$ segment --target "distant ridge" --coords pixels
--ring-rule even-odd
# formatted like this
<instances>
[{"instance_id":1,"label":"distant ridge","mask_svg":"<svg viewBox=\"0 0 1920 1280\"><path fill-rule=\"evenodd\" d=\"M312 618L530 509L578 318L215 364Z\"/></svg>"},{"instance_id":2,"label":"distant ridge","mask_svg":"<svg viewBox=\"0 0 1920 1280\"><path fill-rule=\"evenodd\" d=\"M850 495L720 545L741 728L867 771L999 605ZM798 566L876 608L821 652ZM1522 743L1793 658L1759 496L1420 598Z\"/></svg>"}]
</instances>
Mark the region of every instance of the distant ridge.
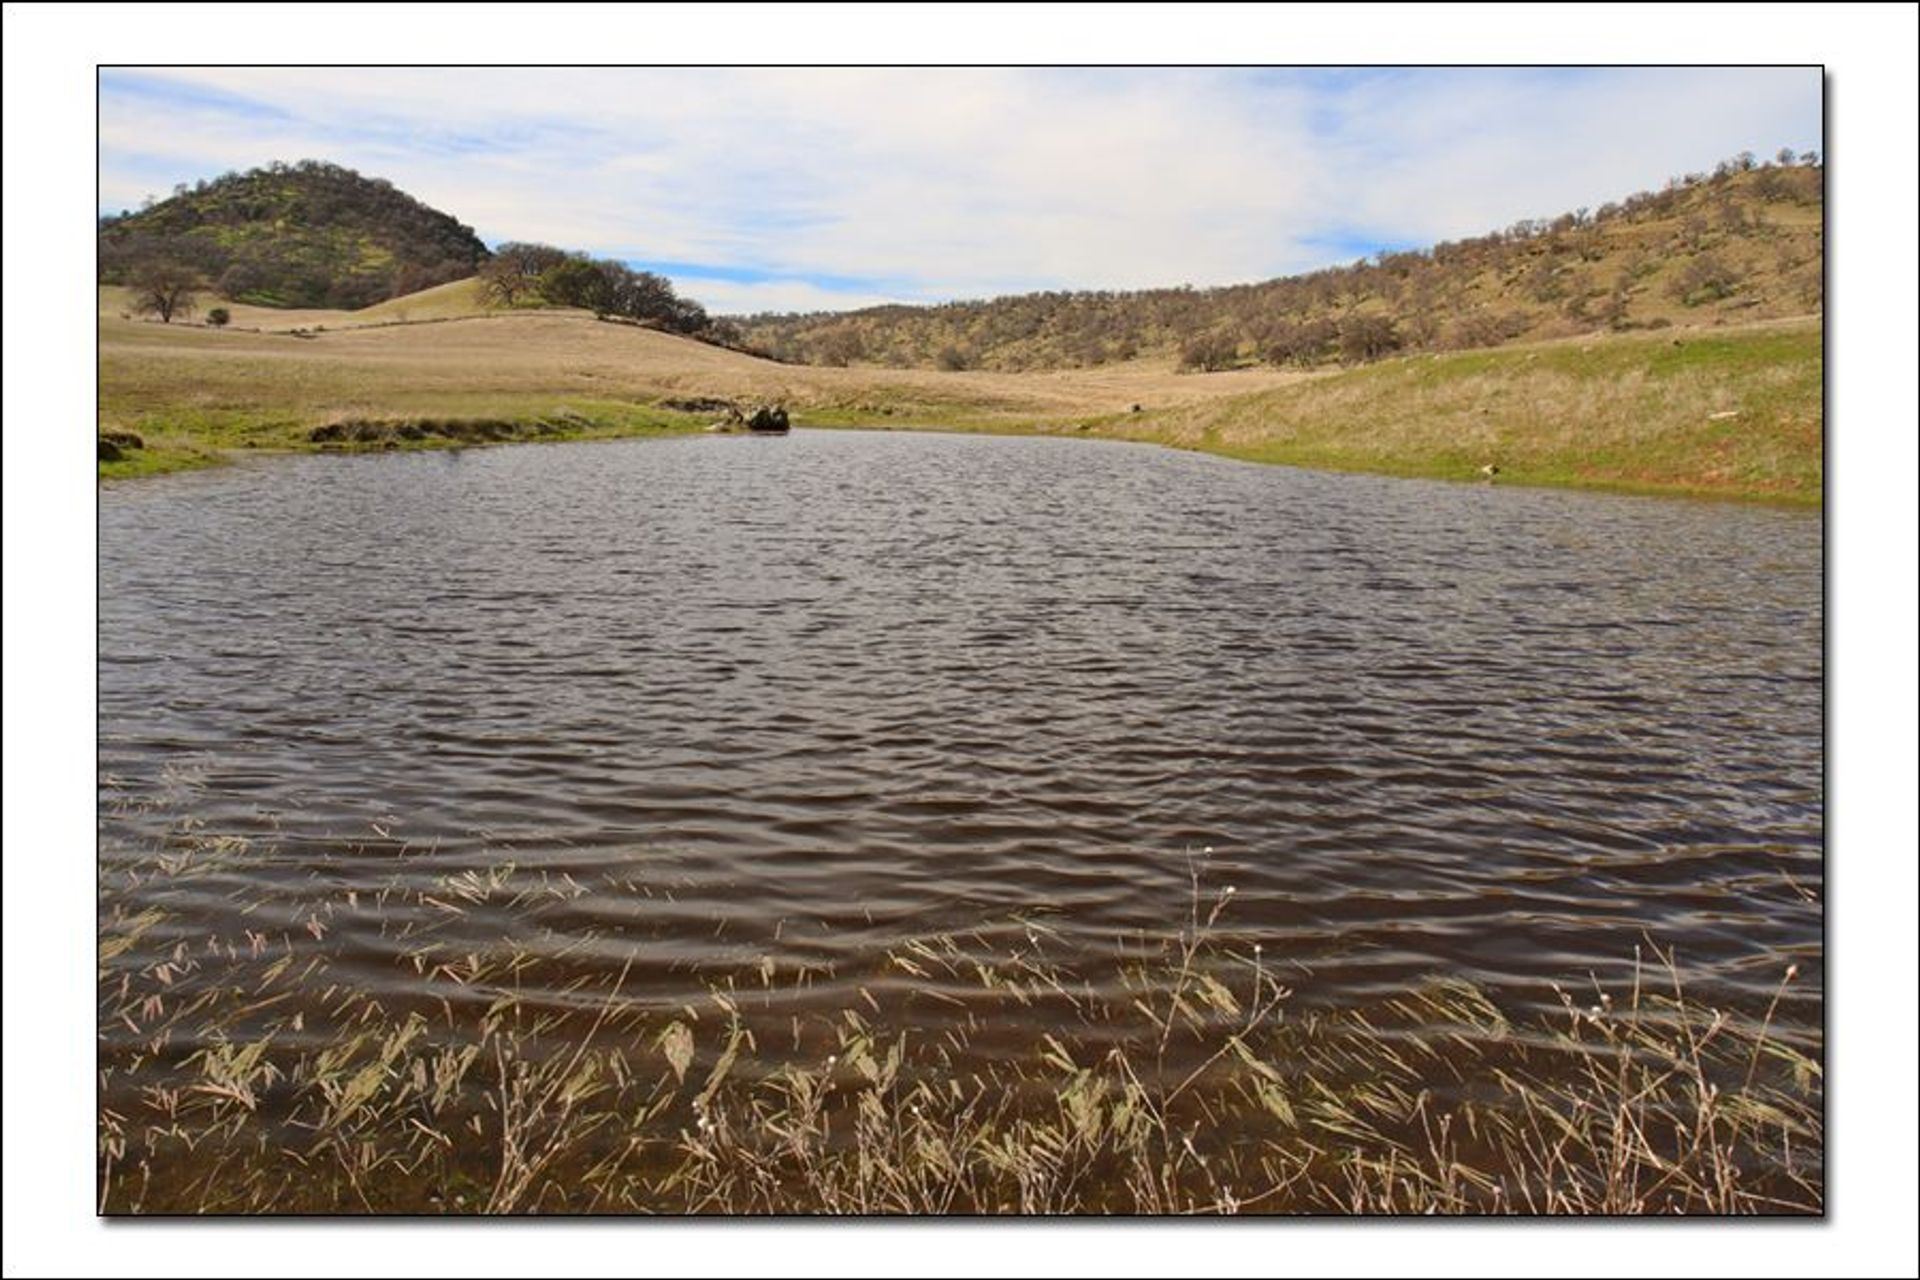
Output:
<instances>
[{"instance_id":1,"label":"distant ridge","mask_svg":"<svg viewBox=\"0 0 1920 1280\"><path fill-rule=\"evenodd\" d=\"M1351 265L1252 284L1206 289L1046 292L928 306L891 305L849 312L737 316L746 349L786 362L1009 371L1096 366L1144 357L1176 356L1188 370L1219 370L1260 363L1293 367L1365 362L1401 352L1475 349L1579 334L1805 316L1822 310L1824 170L1817 155L1783 150L1767 163L1744 153L1706 172L1673 179L1663 189L1418 250L1380 253Z\"/></svg>"}]
</instances>

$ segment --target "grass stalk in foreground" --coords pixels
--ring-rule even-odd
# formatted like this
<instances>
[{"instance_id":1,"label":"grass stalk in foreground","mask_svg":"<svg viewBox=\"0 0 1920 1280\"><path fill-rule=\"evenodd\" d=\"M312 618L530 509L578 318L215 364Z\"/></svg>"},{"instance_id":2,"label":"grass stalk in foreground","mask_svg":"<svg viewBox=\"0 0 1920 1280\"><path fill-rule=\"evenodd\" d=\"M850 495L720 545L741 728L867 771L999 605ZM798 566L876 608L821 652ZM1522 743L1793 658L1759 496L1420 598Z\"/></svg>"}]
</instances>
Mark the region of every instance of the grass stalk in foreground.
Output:
<instances>
[{"instance_id":1,"label":"grass stalk in foreground","mask_svg":"<svg viewBox=\"0 0 1920 1280\"><path fill-rule=\"evenodd\" d=\"M1671 956L1539 1025L1516 1025L1478 989L1436 978L1377 1008L1297 1016L1260 945L1221 932L1232 890L1206 891L1196 870L1184 924L1099 976L1053 962L1060 936L1043 919L905 943L839 1007L819 1003L815 973L781 974L773 963L711 979L705 999L664 1008L636 977L640 947L616 976L499 943L461 941L469 915L505 913L527 930L590 889L571 879L506 866L403 881L376 892L314 886L297 899L261 896L245 842L186 833L176 849L109 870L101 903L99 1205L104 1213L1298 1213L1821 1213L1823 1202L1821 1068L1774 1031L1773 1009L1756 1021L1700 1006L1683 991ZM182 908L196 887L234 901L231 920L197 923ZM394 955L388 975L360 978L374 953Z\"/></svg>"}]
</instances>

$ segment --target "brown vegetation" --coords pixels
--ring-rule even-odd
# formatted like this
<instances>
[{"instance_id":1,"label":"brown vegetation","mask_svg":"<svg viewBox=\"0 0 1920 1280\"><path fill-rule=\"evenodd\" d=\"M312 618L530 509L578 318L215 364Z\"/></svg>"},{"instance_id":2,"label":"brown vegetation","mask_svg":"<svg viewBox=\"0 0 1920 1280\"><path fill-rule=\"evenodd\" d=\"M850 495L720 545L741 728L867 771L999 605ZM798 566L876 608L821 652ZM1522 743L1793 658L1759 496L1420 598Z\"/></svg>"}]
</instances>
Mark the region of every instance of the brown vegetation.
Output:
<instances>
[{"instance_id":1,"label":"brown vegetation","mask_svg":"<svg viewBox=\"0 0 1920 1280\"><path fill-rule=\"evenodd\" d=\"M764 962L713 978L706 996L675 1007L646 998L643 947L598 975L502 941L481 949L443 935L469 912L505 912L536 924L591 888L511 864L426 879L406 868L379 892L347 891L325 878L257 913L241 889L223 918L182 915L198 880L232 884L258 850L237 839L186 835L153 857L114 864L103 874L99 942L99 1208L106 1213L424 1212L429 1213L1820 1213L1825 1202L1821 1064L1774 1027L1775 1006L1738 1013L1705 1006L1683 989L1672 957L1623 965L1547 1020L1515 1019L1470 983L1436 976L1367 1008L1300 1014L1276 959L1224 921L1233 894L1193 879L1191 901L1164 935L1124 948L1098 976L1063 966L1058 934L1045 918L902 942L844 1008L810 996L817 975ZM385 961L343 955L337 938L373 930ZM955 1003L969 1015L939 1035L920 1028Z\"/></svg>"},{"instance_id":2,"label":"brown vegetation","mask_svg":"<svg viewBox=\"0 0 1920 1280\"><path fill-rule=\"evenodd\" d=\"M817 364L1017 370L1098 366L1150 355L1204 371L1255 363L1303 367L1374 360L1399 350L1434 351L1479 348L1590 332L1806 315L1821 309L1823 171L1815 156L1786 154L1771 165L1743 155L1706 174L1687 174L1662 189L1414 252L1383 252L1345 267L1245 286L1114 292L1047 292L927 307L885 306L848 313L750 316L740 320L745 346L777 359Z\"/></svg>"}]
</instances>

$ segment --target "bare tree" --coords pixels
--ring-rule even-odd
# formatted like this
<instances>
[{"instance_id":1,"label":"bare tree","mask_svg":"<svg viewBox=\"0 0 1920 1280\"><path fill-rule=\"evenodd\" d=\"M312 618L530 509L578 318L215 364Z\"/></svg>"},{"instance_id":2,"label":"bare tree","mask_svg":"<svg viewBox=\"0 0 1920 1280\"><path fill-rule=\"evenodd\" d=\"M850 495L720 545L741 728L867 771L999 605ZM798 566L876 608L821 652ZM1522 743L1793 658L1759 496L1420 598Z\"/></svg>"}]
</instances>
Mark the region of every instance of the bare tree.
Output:
<instances>
[{"instance_id":1,"label":"bare tree","mask_svg":"<svg viewBox=\"0 0 1920 1280\"><path fill-rule=\"evenodd\" d=\"M139 314L157 314L165 324L176 315L187 316L192 315L199 284L197 276L189 270L176 264L165 262L152 262L138 268L132 276L133 308Z\"/></svg>"},{"instance_id":2,"label":"bare tree","mask_svg":"<svg viewBox=\"0 0 1920 1280\"><path fill-rule=\"evenodd\" d=\"M1403 340L1392 317L1380 315L1353 315L1344 318L1339 325L1339 339L1341 354L1350 361L1366 361L1376 359L1402 347Z\"/></svg>"},{"instance_id":3,"label":"bare tree","mask_svg":"<svg viewBox=\"0 0 1920 1280\"><path fill-rule=\"evenodd\" d=\"M1742 279L1742 270L1731 261L1710 252L1699 254L1673 275L1668 286L1668 294L1684 306L1691 307L1727 298L1737 291Z\"/></svg>"},{"instance_id":4,"label":"bare tree","mask_svg":"<svg viewBox=\"0 0 1920 1280\"><path fill-rule=\"evenodd\" d=\"M1216 332L1199 334L1189 338L1182 344L1179 365L1181 371L1217 371L1234 368L1238 361L1238 343L1230 336Z\"/></svg>"},{"instance_id":5,"label":"bare tree","mask_svg":"<svg viewBox=\"0 0 1920 1280\"><path fill-rule=\"evenodd\" d=\"M844 367L866 357L865 343L859 332L850 326L826 330L821 336L814 350L815 357L820 363L834 367ZM951 363L941 362L941 368L960 369L967 367L963 356Z\"/></svg>"},{"instance_id":6,"label":"bare tree","mask_svg":"<svg viewBox=\"0 0 1920 1280\"><path fill-rule=\"evenodd\" d=\"M509 308L522 298L540 295L543 274L569 260L565 252L552 246L519 242L509 242L501 245L481 269L479 275L488 299Z\"/></svg>"}]
</instances>

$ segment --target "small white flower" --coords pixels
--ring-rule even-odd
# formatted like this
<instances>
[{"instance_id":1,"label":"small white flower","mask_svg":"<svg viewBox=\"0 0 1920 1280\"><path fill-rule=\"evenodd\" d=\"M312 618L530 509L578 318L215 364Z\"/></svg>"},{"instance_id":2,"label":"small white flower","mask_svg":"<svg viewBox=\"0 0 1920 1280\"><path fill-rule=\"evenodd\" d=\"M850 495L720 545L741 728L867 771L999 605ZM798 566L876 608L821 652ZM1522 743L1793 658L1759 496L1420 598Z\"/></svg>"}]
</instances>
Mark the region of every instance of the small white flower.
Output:
<instances>
[{"instance_id":1,"label":"small white flower","mask_svg":"<svg viewBox=\"0 0 1920 1280\"><path fill-rule=\"evenodd\" d=\"M1230 885L1225 888L1226 895L1230 896L1236 893L1236 887L1231 885Z\"/></svg>"}]
</instances>

